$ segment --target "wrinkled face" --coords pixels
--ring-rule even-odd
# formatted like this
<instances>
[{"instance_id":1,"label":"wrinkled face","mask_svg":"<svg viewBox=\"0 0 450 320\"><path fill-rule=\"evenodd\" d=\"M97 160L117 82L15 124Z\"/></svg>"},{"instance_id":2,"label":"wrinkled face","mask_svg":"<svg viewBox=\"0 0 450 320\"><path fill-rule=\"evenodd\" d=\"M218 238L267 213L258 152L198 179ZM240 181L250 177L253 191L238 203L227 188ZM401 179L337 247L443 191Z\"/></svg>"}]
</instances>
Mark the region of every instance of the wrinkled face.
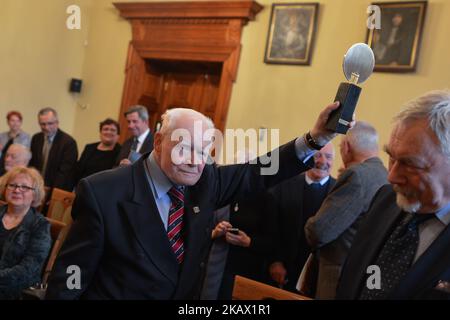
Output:
<instances>
[{"instance_id":1,"label":"wrinkled face","mask_svg":"<svg viewBox=\"0 0 450 320\"><path fill-rule=\"evenodd\" d=\"M194 134L194 129L192 123L193 119L185 118L179 120L175 130L171 133L163 134L159 132L155 134L155 141L154 145L155 153L155 158L162 170L173 183L184 186L192 186L200 179L206 162L206 157L209 153L211 145L210 141L203 141L202 137ZM207 127L202 121L198 122L204 133Z\"/></svg>"},{"instance_id":2,"label":"wrinkled face","mask_svg":"<svg viewBox=\"0 0 450 320\"><path fill-rule=\"evenodd\" d=\"M33 181L28 175L20 174L15 177L9 180L5 189L5 198L8 204L16 207L25 208L29 208L33 202L35 193L34 192Z\"/></svg>"},{"instance_id":3,"label":"wrinkled face","mask_svg":"<svg viewBox=\"0 0 450 320\"><path fill-rule=\"evenodd\" d=\"M118 132L116 126L112 124L107 124L103 125L100 131L100 138L101 142L105 145L115 145L117 142L119 138Z\"/></svg>"},{"instance_id":4,"label":"wrinkled face","mask_svg":"<svg viewBox=\"0 0 450 320\"><path fill-rule=\"evenodd\" d=\"M424 213L435 212L446 205L450 200L450 182L448 178L450 174L450 163L440 149L438 139L428 126L427 120L417 120L408 123L398 124L393 130L388 144L385 149L389 156L389 172L388 179L397 194L397 204L404 210L410 212L419 212Z\"/></svg>"},{"instance_id":5,"label":"wrinkled face","mask_svg":"<svg viewBox=\"0 0 450 320\"><path fill-rule=\"evenodd\" d=\"M308 171L308 176L314 181L319 181L326 177L330 175L331 170L334 158L334 150L332 144L328 144L319 151L314 155L314 161L315 163L314 168Z\"/></svg>"},{"instance_id":6,"label":"wrinkled face","mask_svg":"<svg viewBox=\"0 0 450 320\"><path fill-rule=\"evenodd\" d=\"M5 156L5 170L8 171L17 166L27 166L28 164L22 150L13 145L14 146L9 147L7 152Z\"/></svg>"},{"instance_id":7,"label":"wrinkled face","mask_svg":"<svg viewBox=\"0 0 450 320\"><path fill-rule=\"evenodd\" d=\"M135 137L138 137L145 132L148 128L148 122L141 119L136 111L132 113L128 114L126 117L128 125L128 129L131 134Z\"/></svg>"},{"instance_id":8,"label":"wrinkled face","mask_svg":"<svg viewBox=\"0 0 450 320\"><path fill-rule=\"evenodd\" d=\"M52 112L49 112L43 115L39 115L38 118L39 124L43 133L47 136L53 136L57 132L59 124L58 120L56 118Z\"/></svg>"},{"instance_id":9,"label":"wrinkled face","mask_svg":"<svg viewBox=\"0 0 450 320\"><path fill-rule=\"evenodd\" d=\"M16 132L19 130L22 124L22 122L18 116L15 115L11 115L8 121L8 125L11 131Z\"/></svg>"}]
</instances>

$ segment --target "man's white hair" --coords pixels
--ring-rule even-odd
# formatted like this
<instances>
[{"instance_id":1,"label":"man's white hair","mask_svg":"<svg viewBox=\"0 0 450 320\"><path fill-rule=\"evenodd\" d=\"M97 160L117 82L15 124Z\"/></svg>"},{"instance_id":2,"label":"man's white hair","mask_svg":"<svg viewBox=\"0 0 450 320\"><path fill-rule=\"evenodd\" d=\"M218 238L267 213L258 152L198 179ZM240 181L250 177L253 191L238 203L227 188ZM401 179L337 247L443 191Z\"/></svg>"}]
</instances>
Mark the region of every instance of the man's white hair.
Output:
<instances>
[{"instance_id":1,"label":"man's white hair","mask_svg":"<svg viewBox=\"0 0 450 320\"><path fill-rule=\"evenodd\" d=\"M178 119L186 117L199 119L203 121L207 125L208 129L214 129L214 124L212 120L201 113L192 109L184 108L175 108L169 109L161 116L162 121L162 125L160 130L161 134L166 135L164 134L169 134L175 129L175 125Z\"/></svg>"},{"instance_id":2,"label":"man's white hair","mask_svg":"<svg viewBox=\"0 0 450 320\"><path fill-rule=\"evenodd\" d=\"M8 150L13 149L15 148L19 150L20 154L20 157L23 161L25 166L27 166L32 157L32 153L31 153L30 149L23 145L14 143L8 149ZM6 153L8 153L7 151Z\"/></svg>"},{"instance_id":3,"label":"man's white hair","mask_svg":"<svg viewBox=\"0 0 450 320\"><path fill-rule=\"evenodd\" d=\"M397 114L393 119L395 124L424 119L427 119L429 127L436 135L439 141L441 150L446 157L450 159L450 90L446 89L447 90L441 90L431 91L417 98L406 103L402 111Z\"/></svg>"},{"instance_id":4,"label":"man's white hair","mask_svg":"<svg viewBox=\"0 0 450 320\"><path fill-rule=\"evenodd\" d=\"M374 152L378 151L378 135L376 129L372 125L367 122L363 121L357 121L353 127L347 132L346 138L352 147L355 152L360 153Z\"/></svg>"}]
</instances>

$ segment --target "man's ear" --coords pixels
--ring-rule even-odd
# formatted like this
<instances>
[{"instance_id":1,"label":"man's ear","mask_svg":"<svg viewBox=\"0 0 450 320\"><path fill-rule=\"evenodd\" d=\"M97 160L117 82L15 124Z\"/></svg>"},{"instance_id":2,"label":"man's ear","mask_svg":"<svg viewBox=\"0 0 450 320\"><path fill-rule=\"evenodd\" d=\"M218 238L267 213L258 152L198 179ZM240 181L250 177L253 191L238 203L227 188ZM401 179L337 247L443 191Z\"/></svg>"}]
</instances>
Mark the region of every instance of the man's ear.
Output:
<instances>
[{"instance_id":1,"label":"man's ear","mask_svg":"<svg viewBox=\"0 0 450 320\"><path fill-rule=\"evenodd\" d=\"M154 138L154 149L157 154L161 154L161 152L163 136L160 132L156 132Z\"/></svg>"}]
</instances>

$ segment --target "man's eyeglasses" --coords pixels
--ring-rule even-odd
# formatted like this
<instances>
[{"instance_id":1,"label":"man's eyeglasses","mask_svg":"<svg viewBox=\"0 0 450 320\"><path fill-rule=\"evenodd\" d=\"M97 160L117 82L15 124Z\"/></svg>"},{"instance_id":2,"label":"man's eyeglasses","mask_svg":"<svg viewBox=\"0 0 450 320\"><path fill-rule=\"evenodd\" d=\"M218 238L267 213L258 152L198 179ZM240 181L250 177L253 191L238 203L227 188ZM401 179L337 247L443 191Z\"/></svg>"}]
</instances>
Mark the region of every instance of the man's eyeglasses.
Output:
<instances>
[{"instance_id":1,"label":"man's eyeglasses","mask_svg":"<svg viewBox=\"0 0 450 320\"><path fill-rule=\"evenodd\" d=\"M12 190L10 191L18 190L18 191L23 193L29 191L34 191L35 189L35 188L28 186L24 185L12 184L8 184L6 185L7 189Z\"/></svg>"},{"instance_id":2,"label":"man's eyeglasses","mask_svg":"<svg viewBox=\"0 0 450 320\"><path fill-rule=\"evenodd\" d=\"M39 125L43 127L44 126L51 126L57 123L57 121L54 121L50 122L39 122Z\"/></svg>"}]
</instances>

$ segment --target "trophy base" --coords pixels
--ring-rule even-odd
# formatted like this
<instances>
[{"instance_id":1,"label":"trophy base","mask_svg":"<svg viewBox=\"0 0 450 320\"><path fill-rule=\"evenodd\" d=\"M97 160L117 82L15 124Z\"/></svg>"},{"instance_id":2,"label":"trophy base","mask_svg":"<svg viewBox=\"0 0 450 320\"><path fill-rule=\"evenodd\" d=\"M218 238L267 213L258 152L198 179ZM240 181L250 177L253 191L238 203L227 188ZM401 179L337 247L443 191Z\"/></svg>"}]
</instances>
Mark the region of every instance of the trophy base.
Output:
<instances>
[{"instance_id":1,"label":"trophy base","mask_svg":"<svg viewBox=\"0 0 450 320\"><path fill-rule=\"evenodd\" d=\"M327 120L326 128L333 131L337 133L345 134L349 128L348 125L352 120L353 114L362 88L354 84L344 82L340 84L335 100L340 102L340 106L330 114L328 121Z\"/></svg>"}]
</instances>

